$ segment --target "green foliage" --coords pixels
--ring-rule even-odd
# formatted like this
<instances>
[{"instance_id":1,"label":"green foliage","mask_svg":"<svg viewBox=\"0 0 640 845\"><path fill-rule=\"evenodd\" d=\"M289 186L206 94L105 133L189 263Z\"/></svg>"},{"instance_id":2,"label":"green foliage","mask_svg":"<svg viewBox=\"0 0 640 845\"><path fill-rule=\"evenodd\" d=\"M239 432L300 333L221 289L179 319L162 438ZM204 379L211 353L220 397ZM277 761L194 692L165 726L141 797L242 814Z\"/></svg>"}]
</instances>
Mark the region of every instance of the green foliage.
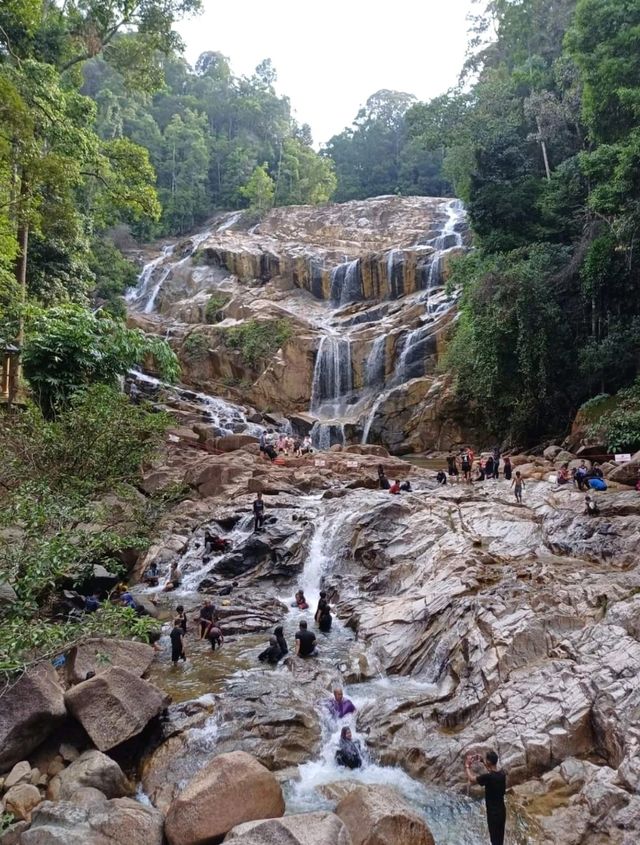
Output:
<instances>
[{"instance_id":1,"label":"green foliage","mask_svg":"<svg viewBox=\"0 0 640 845\"><path fill-rule=\"evenodd\" d=\"M640 449L640 377L631 386L618 392L614 398L615 402L614 407L604 412L593 426L590 432L593 436L602 437L609 450L614 453L627 452L634 452Z\"/></svg>"},{"instance_id":2,"label":"green foliage","mask_svg":"<svg viewBox=\"0 0 640 845\"><path fill-rule=\"evenodd\" d=\"M291 336L293 331L291 325L286 319L272 320L262 320L252 319L226 330L226 342L228 346L239 351L242 361L249 366L264 368L270 359L286 342Z\"/></svg>"},{"instance_id":3,"label":"green foliage","mask_svg":"<svg viewBox=\"0 0 640 845\"><path fill-rule=\"evenodd\" d=\"M219 292L216 292L210 296L205 307L205 316L206 322L210 324L219 322L222 317L221 311L227 304L229 302L230 296Z\"/></svg>"},{"instance_id":4,"label":"green foliage","mask_svg":"<svg viewBox=\"0 0 640 845\"><path fill-rule=\"evenodd\" d=\"M80 306L70 304L53 308L37 314L30 323L23 351L24 372L42 409L49 415L65 405L77 391L94 383L112 385L132 367L151 357L162 377L168 380L176 380L179 371L176 357L167 344L159 338L145 335L141 331L127 328L104 312L91 313Z\"/></svg>"},{"instance_id":5,"label":"green foliage","mask_svg":"<svg viewBox=\"0 0 640 845\"><path fill-rule=\"evenodd\" d=\"M248 201L250 211L254 212L259 215L265 214L274 204L275 190L275 185L274 181L270 176L267 170L267 163L256 167L253 171L250 178L244 186L240 188L240 195Z\"/></svg>"},{"instance_id":6,"label":"green foliage","mask_svg":"<svg viewBox=\"0 0 640 845\"><path fill-rule=\"evenodd\" d=\"M206 358L208 353L209 343L207 336L201 332L197 331L193 331L187 335L183 343L182 348L183 353L187 359L193 362Z\"/></svg>"},{"instance_id":7,"label":"green foliage","mask_svg":"<svg viewBox=\"0 0 640 845\"><path fill-rule=\"evenodd\" d=\"M53 656L73 643L91 635L144 637L149 623L127 610L106 605L97 613L72 621L52 616L53 599L62 585L80 586L98 562L117 574L123 570L119 558L122 552L147 547L147 534L157 512L157 504L147 503L133 487L139 478L141 464L153 458L171 418L131 404L121 393L101 384L76 394L68 407L53 421L46 420L37 406L31 405L23 412L0 415L0 450L4 458L0 470L3 505L0 515L0 530L0 581L13 585L18 599L0 610L0 672L11 673L29 662Z\"/></svg>"},{"instance_id":8,"label":"green foliage","mask_svg":"<svg viewBox=\"0 0 640 845\"><path fill-rule=\"evenodd\" d=\"M92 293L92 297L97 304L102 305L115 317L123 317L125 312L123 296L127 289L136 285L138 270L132 261L126 259L110 239L103 237L95 237L91 244L91 252L89 260L89 266L95 278L95 284Z\"/></svg>"}]
</instances>

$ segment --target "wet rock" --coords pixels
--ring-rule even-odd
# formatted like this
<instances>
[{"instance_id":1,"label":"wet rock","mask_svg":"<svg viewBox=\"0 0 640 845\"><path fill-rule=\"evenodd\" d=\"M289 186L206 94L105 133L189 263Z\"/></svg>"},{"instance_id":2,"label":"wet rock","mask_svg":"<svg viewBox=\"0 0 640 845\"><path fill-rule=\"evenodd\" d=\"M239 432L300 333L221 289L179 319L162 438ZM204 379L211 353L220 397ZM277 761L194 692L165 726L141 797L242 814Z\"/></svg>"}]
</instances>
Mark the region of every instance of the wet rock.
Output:
<instances>
[{"instance_id":1,"label":"wet rock","mask_svg":"<svg viewBox=\"0 0 640 845\"><path fill-rule=\"evenodd\" d=\"M5 794L3 799L4 811L12 815L17 821L30 821L32 812L37 805L42 801L42 797L37 787L31 784L21 783L10 788Z\"/></svg>"},{"instance_id":2,"label":"wet rock","mask_svg":"<svg viewBox=\"0 0 640 845\"><path fill-rule=\"evenodd\" d=\"M57 728L66 715L63 691L53 667L49 664L42 664L30 670L10 689L3 695L0 710L0 771L6 770L32 751Z\"/></svg>"},{"instance_id":3,"label":"wet rock","mask_svg":"<svg viewBox=\"0 0 640 845\"><path fill-rule=\"evenodd\" d=\"M248 822L233 828L223 842L232 842L238 845L352 845L352 839L346 826L336 814L325 812L316 812L297 815L287 815L280 819L272 819L265 821Z\"/></svg>"},{"instance_id":4,"label":"wet rock","mask_svg":"<svg viewBox=\"0 0 640 845\"><path fill-rule=\"evenodd\" d=\"M65 701L69 710L85 729L98 749L104 751L114 747L141 732L152 719L168 706L170 698L151 684L138 678L135 674L124 669L110 668L103 673L72 688L65 695Z\"/></svg>"},{"instance_id":5,"label":"wet rock","mask_svg":"<svg viewBox=\"0 0 640 845\"><path fill-rule=\"evenodd\" d=\"M163 845L163 818L158 811L127 798L119 798L111 801L97 802L84 805L62 801L54 803L47 801L42 803L33 814L31 827L22 833L18 841L19 845L104 845Z\"/></svg>"},{"instance_id":6,"label":"wet rock","mask_svg":"<svg viewBox=\"0 0 640 845\"><path fill-rule=\"evenodd\" d=\"M85 752L76 760L52 779L48 787L47 796L50 800L71 800L76 792L82 788L92 788L98 790L109 799L122 797L132 794L133 788L121 768L115 761L99 751L91 750Z\"/></svg>"},{"instance_id":7,"label":"wet rock","mask_svg":"<svg viewBox=\"0 0 640 845\"><path fill-rule=\"evenodd\" d=\"M134 641L102 638L97 638L86 641L82 644L71 649L67 657L65 668L67 680L70 684L76 684L85 680L88 672L92 672L97 675L106 672L109 668L116 667L126 670L136 675L141 676L147 671L155 655L153 648L146 644Z\"/></svg>"},{"instance_id":8,"label":"wet rock","mask_svg":"<svg viewBox=\"0 0 640 845\"><path fill-rule=\"evenodd\" d=\"M240 823L257 819L276 818L284 814L284 801L280 785L269 771L245 752L239 751L217 756L209 767L204 769L191 779L171 804L165 822L165 832L170 845L204 845L223 836Z\"/></svg>"},{"instance_id":9,"label":"wet rock","mask_svg":"<svg viewBox=\"0 0 640 845\"><path fill-rule=\"evenodd\" d=\"M339 803L335 811L345 824L351 835L353 845L399 845L435 845L433 837L424 819L417 815L401 796L392 788L381 786L360 786L347 794Z\"/></svg>"}]
</instances>

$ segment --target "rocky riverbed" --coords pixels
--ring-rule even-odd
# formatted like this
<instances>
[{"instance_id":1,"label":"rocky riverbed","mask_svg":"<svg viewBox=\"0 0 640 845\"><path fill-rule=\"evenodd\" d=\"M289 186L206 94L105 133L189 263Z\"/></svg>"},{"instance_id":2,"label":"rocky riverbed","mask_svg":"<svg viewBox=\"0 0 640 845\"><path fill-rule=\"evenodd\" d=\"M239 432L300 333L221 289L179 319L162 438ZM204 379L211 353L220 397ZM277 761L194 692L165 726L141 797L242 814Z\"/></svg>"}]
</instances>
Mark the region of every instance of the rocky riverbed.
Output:
<instances>
[{"instance_id":1,"label":"rocky riverbed","mask_svg":"<svg viewBox=\"0 0 640 845\"><path fill-rule=\"evenodd\" d=\"M147 470L144 485L154 490L184 485L190 492L166 514L158 529L157 540L137 566L138 575L155 560L163 577L177 561L184 575L180 591L170 594L140 585L135 594L164 619L180 601L191 616L207 594L217 603L227 640L219 652L196 640L194 624L187 637L188 663L172 667L164 636L156 653L148 645L105 640L81 646L59 671L48 665L26 674L4 697L0 723L3 803L19 822L1 840L4 845L142 843L188 845L213 842L264 843L385 843L470 845L487 840L481 806L464 782L463 755L496 748L510 780L508 845L632 845L640 832L638 733L640 641L640 496L617 484L598 496L600 515L585 517L583 494L551 484L553 460L516 458L528 478L523 505L517 505L505 480L437 488L433 471L388 456L378 447L356 447L270 464L249 441L229 453L207 454L174 433L162 461ZM291 656L268 669L256 660L275 624L283 624L290 646L301 615L310 621L320 587L328 591L336 616L330 635L319 635L320 657L305 661ZM322 703L339 683L358 706L349 723L366 750L366 767L354 774L336 767L333 758L339 727L326 717ZM205 526L232 540L232 552L208 559L202 553ZM378 462L390 477L409 478L413 491L396 497L376 488ZM253 535L250 508L256 491L263 491L268 521L262 533ZM302 614L289 605L296 588L303 587L312 609ZM398 820L390 838L375 838L388 817ZM246 827L251 819L279 817L284 819Z\"/></svg>"}]
</instances>

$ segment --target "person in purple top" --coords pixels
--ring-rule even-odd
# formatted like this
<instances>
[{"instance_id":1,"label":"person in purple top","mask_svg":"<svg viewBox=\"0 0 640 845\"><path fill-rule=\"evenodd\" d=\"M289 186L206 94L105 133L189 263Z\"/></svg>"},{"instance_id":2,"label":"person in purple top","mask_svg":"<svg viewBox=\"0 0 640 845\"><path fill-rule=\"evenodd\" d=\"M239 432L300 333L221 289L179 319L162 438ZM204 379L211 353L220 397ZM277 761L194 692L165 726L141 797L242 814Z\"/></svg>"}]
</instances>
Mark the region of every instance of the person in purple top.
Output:
<instances>
[{"instance_id":1,"label":"person in purple top","mask_svg":"<svg viewBox=\"0 0 640 845\"><path fill-rule=\"evenodd\" d=\"M344 697L343 689L339 688L335 688L333 694L333 698L328 701L328 708L334 718L339 719L344 717L356 711L355 705L348 699Z\"/></svg>"}]
</instances>

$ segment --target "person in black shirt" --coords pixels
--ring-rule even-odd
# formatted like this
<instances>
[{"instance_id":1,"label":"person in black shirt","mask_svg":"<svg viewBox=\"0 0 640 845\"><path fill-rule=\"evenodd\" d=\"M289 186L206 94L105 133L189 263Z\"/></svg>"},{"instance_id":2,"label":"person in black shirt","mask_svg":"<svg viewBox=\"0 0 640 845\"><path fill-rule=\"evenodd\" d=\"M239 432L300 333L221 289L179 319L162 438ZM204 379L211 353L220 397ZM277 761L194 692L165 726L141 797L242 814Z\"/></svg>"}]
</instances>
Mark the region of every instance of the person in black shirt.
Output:
<instances>
[{"instance_id":1,"label":"person in black shirt","mask_svg":"<svg viewBox=\"0 0 640 845\"><path fill-rule=\"evenodd\" d=\"M265 520L264 507L264 503L262 499L262 493L258 492L256 500L253 502L254 524L254 532L257 532L259 528L261 528Z\"/></svg>"},{"instance_id":2,"label":"person in black shirt","mask_svg":"<svg viewBox=\"0 0 640 845\"><path fill-rule=\"evenodd\" d=\"M278 644L277 636L271 636L269 642L269 646L262 652L258 655L258 659L263 662L267 662L274 665L277 664L283 655Z\"/></svg>"},{"instance_id":3,"label":"person in black shirt","mask_svg":"<svg viewBox=\"0 0 640 845\"><path fill-rule=\"evenodd\" d=\"M314 617L315 622L318 623L321 615L322 610L328 605L326 595L326 591L320 591L319 598L317 608Z\"/></svg>"},{"instance_id":4,"label":"person in black shirt","mask_svg":"<svg viewBox=\"0 0 640 845\"><path fill-rule=\"evenodd\" d=\"M183 640L184 634L179 617L174 620L174 626L170 634L172 652L171 657L173 665L177 665L178 660L186 661L186 655L184 649Z\"/></svg>"},{"instance_id":5,"label":"person in black shirt","mask_svg":"<svg viewBox=\"0 0 640 845\"><path fill-rule=\"evenodd\" d=\"M186 634L187 630L187 617L183 605L178 605L176 608L176 616L174 621L179 622L184 634Z\"/></svg>"},{"instance_id":6,"label":"person in black shirt","mask_svg":"<svg viewBox=\"0 0 640 845\"><path fill-rule=\"evenodd\" d=\"M274 630L274 636L275 636L280 650L283 656L288 653L288 648L283 632L283 626L277 626Z\"/></svg>"},{"instance_id":7,"label":"person in black shirt","mask_svg":"<svg viewBox=\"0 0 640 845\"><path fill-rule=\"evenodd\" d=\"M447 484L447 476L443 470L439 470L436 476L436 480L439 486L446 486Z\"/></svg>"},{"instance_id":8,"label":"person in black shirt","mask_svg":"<svg viewBox=\"0 0 640 845\"><path fill-rule=\"evenodd\" d=\"M200 611L198 622L200 622L200 640L207 638L214 622L217 620L217 616L216 609L210 599L206 599L204 605Z\"/></svg>"},{"instance_id":9,"label":"person in black shirt","mask_svg":"<svg viewBox=\"0 0 640 845\"><path fill-rule=\"evenodd\" d=\"M300 630L296 633L295 638L296 655L303 657L317 656L315 634L307 629L307 622L303 619L300 623Z\"/></svg>"},{"instance_id":10,"label":"person in black shirt","mask_svg":"<svg viewBox=\"0 0 640 845\"><path fill-rule=\"evenodd\" d=\"M506 787L506 774L497 768L498 756L495 751L488 751L484 761L477 755L468 755L465 759L465 769L469 782L485 787L485 799L487 820L491 845L503 845L506 819L506 810L504 802L504 798ZM476 776L471 769L472 762L483 762L487 772Z\"/></svg>"},{"instance_id":11,"label":"person in black shirt","mask_svg":"<svg viewBox=\"0 0 640 845\"><path fill-rule=\"evenodd\" d=\"M321 632L325 633L329 633L331 629L332 621L331 609L327 602L321 610L318 620L318 625Z\"/></svg>"},{"instance_id":12,"label":"person in black shirt","mask_svg":"<svg viewBox=\"0 0 640 845\"><path fill-rule=\"evenodd\" d=\"M454 478L458 476L458 470L456 456L450 451L447 457L448 473L450 477Z\"/></svg>"}]
</instances>

